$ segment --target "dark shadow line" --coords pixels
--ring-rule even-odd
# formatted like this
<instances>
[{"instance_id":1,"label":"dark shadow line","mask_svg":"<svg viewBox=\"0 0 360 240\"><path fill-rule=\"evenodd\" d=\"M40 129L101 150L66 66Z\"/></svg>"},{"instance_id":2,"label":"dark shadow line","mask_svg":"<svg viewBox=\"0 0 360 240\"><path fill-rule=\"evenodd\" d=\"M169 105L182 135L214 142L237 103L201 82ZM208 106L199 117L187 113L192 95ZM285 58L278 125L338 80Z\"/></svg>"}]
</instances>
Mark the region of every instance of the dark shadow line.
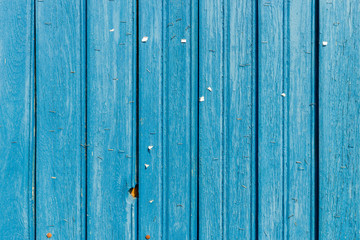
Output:
<instances>
[{"instance_id":1,"label":"dark shadow line","mask_svg":"<svg viewBox=\"0 0 360 240\"><path fill-rule=\"evenodd\" d=\"M135 15L136 21L136 34L135 38L136 42L136 78L135 82L136 92L136 127L135 131L136 139L135 154L136 152L135 167L135 184L139 184L139 151L139 143L140 139L139 134L140 136L139 127L140 122L139 117L140 113L139 94L139 81L140 83L139 76L139 1L141 0L137 0L136 3L136 12L135 10L136 17ZM137 235L138 237L139 235L139 225L140 221L139 210L139 206L140 202L138 201L137 200L136 207L136 214L135 218L136 227L135 231ZM136 236L133 237L136 239Z\"/></svg>"},{"instance_id":2,"label":"dark shadow line","mask_svg":"<svg viewBox=\"0 0 360 240\"><path fill-rule=\"evenodd\" d=\"M199 100L200 92L200 43L200 19L201 21L200 14L200 1L202 0L198 0L197 3L197 67L198 65L197 74L197 100L196 98L197 104L197 237L199 240L200 232L200 104Z\"/></svg>"},{"instance_id":3,"label":"dark shadow line","mask_svg":"<svg viewBox=\"0 0 360 240\"><path fill-rule=\"evenodd\" d=\"M34 191L33 199L34 203L33 204L33 218L34 224L33 222L34 232L34 239L38 239L36 238L37 232L37 223L36 225L37 218L36 203L37 203L36 199L37 193L36 195L37 189L36 179L37 167L37 150L36 152L37 146L37 97L36 76L36 0L34 0L33 3L33 34L33 48L34 54L33 58L34 64L34 80L33 84L34 84L33 88L34 94L34 124L34 134L34 147L33 152L34 150L33 165L33 179L34 183L33 184L34 188L33 193Z\"/></svg>"},{"instance_id":4,"label":"dark shadow line","mask_svg":"<svg viewBox=\"0 0 360 240\"><path fill-rule=\"evenodd\" d=\"M314 28L315 34L315 41L314 45L315 54L314 59L314 69L315 73L314 86L315 108L315 127L314 131L315 137L314 151L315 157L315 172L314 176L315 194L314 200L315 216L314 215L315 220L315 224L314 228L315 234L315 239L319 239L319 205L320 207L319 199L320 195L319 170L319 158L320 160L319 151L320 144L319 141L319 83L319 55L320 27L319 14L320 16L319 0L315 0L315 24Z\"/></svg>"}]
</instances>

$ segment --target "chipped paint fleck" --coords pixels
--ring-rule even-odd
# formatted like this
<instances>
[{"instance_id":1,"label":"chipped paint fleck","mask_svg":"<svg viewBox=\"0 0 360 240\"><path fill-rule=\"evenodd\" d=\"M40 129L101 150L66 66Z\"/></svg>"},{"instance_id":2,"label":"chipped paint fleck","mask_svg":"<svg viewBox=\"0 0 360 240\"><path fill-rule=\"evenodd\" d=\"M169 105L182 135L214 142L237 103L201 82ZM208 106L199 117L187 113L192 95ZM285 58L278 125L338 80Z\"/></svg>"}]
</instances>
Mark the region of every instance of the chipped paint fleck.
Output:
<instances>
[{"instance_id":1,"label":"chipped paint fleck","mask_svg":"<svg viewBox=\"0 0 360 240\"><path fill-rule=\"evenodd\" d=\"M146 36L142 38L142 42L144 43L148 41L148 37Z\"/></svg>"}]
</instances>

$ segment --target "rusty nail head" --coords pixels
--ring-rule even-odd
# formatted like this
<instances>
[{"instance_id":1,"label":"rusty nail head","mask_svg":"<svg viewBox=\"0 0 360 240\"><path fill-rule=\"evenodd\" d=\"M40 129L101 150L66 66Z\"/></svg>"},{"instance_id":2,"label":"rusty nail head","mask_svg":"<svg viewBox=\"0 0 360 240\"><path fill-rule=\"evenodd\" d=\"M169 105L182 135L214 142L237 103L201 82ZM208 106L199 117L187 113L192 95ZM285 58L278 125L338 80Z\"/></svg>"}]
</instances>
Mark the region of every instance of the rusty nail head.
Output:
<instances>
[{"instance_id":1,"label":"rusty nail head","mask_svg":"<svg viewBox=\"0 0 360 240\"><path fill-rule=\"evenodd\" d=\"M150 239L150 235L146 235L145 237L146 239Z\"/></svg>"},{"instance_id":2,"label":"rusty nail head","mask_svg":"<svg viewBox=\"0 0 360 240\"><path fill-rule=\"evenodd\" d=\"M47 238L51 238L52 236L52 234L50 233L48 233L46 234Z\"/></svg>"}]
</instances>

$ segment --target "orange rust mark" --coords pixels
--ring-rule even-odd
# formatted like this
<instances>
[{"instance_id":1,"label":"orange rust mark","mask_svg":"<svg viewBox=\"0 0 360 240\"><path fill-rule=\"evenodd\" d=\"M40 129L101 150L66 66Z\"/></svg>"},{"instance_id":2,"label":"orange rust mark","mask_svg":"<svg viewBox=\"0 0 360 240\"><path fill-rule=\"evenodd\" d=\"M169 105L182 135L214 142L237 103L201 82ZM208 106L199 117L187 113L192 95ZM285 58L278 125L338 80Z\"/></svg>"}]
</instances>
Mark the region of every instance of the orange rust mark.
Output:
<instances>
[{"instance_id":1,"label":"orange rust mark","mask_svg":"<svg viewBox=\"0 0 360 240\"><path fill-rule=\"evenodd\" d=\"M136 187L130 189L129 191L130 195L132 195L133 198L138 198L139 195L138 190L138 185L134 186Z\"/></svg>"}]
</instances>

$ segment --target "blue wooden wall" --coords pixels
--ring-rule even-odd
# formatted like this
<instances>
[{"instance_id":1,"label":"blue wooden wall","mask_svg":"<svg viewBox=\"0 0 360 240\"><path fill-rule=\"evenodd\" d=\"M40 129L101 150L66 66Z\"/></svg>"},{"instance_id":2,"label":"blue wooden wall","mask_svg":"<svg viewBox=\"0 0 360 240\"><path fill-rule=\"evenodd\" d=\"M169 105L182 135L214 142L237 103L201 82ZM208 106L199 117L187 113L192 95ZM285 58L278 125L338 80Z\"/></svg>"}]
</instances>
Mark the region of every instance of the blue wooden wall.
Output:
<instances>
[{"instance_id":1,"label":"blue wooden wall","mask_svg":"<svg viewBox=\"0 0 360 240\"><path fill-rule=\"evenodd\" d=\"M163 239L167 240L286 239L360 239L360 5L354 0L71 0L0 0L0 239Z\"/></svg>"}]
</instances>

